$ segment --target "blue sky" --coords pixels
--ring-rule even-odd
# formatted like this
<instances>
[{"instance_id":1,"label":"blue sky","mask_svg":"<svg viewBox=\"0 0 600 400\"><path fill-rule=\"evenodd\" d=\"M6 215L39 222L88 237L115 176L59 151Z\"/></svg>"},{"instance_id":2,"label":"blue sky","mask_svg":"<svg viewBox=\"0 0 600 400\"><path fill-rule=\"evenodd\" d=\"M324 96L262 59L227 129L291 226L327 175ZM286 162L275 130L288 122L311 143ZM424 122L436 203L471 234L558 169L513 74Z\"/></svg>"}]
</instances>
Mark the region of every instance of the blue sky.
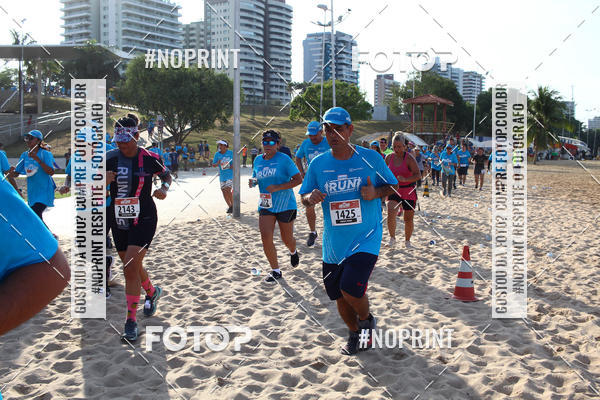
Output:
<instances>
[{"instance_id":1,"label":"blue sky","mask_svg":"<svg viewBox=\"0 0 600 400\"><path fill-rule=\"evenodd\" d=\"M457 56L456 67L485 73L477 63L489 71L487 85L502 81L513 82L524 82L530 90L539 84L547 85L560 92L564 99L570 100L573 92L576 103L576 117L587 123L587 119L600 114L600 79L598 71L600 60L597 41L600 35L600 3L582 0L560 1L544 1L540 0L491 2L466 0L453 2L433 0L412 1L354 0L334 0L336 17L350 8L351 12L338 29L352 35L357 35L358 49L374 53L433 49L451 52ZM2 7L9 13L10 18L0 11L4 32L0 31L0 43L10 43L9 29L16 26L10 19L20 20L26 17L25 29L39 42L52 44L61 42L61 3L57 0L22 0L18 2L3 2ZM292 80L302 80L302 41L307 33L320 31L311 21L322 20L323 14L316 6L320 3L330 4L330 0L286 0L294 8L292 66ZM177 4L181 5L182 23L203 19L203 0L178 0ZM367 66L360 66L360 85L371 101L373 96L373 82L376 72ZM397 80L403 81L406 77L393 65L388 73L394 73Z\"/></svg>"}]
</instances>

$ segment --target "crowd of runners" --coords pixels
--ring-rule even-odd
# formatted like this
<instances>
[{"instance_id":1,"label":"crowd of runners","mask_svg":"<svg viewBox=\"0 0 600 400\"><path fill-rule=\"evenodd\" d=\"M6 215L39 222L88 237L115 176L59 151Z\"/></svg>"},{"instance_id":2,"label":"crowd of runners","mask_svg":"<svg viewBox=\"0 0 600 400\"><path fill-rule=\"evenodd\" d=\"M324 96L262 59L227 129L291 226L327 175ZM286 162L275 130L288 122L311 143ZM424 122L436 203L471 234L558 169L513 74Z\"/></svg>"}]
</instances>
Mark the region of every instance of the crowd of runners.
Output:
<instances>
[{"instance_id":1,"label":"crowd of runners","mask_svg":"<svg viewBox=\"0 0 600 400\"><path fill-rule=\"evenodd\" d=\"M492 160L481 148L474 150L466 143L457 144L453 137L429 147L414 146L401 131L390 137L355 145L350 142L354 129L349 113L341 107L333 107L326 112L321 123L313 121L308 124L304 141L292 152L287 148L280 132L268 129L262 133L261 148L244 146L240 154L244 167L250 152L251 177L248 182L249 187L258 189L258 226L265 256L272 269L264 281L273 285L284 277L278 259L274 235L277 224L283 242L288 249L291 268L301 263L293 228L299 208L293 188L298 187L309 230L305 247L312 248L318 239L316 206L320 204L323 222L322 243L322 273L326 293L337 305L338 312L349 330L348 340L342 351L345 355L359 352L359 334L361 329L375 329L376 319L370 311L367 293L368 280L379 256L383 235L383 212L386 216L390 248L396 247L396 217L403 215L405 248L410 249L414 215L418 205L417 187L441 185L440 195L449 198L453 192L467 185L470 165L474 166L474 187L481 190ZM147 149L139 145L139 119L133 113L116 121L113 139L107 138L106 169L107 196L106 201L107 229L123 267L125 283L126 315L122 340L134 341L138 338L137 309L144 289L143 313L147 318L153 316L163 292L160 286L153 285L143 260L152 243L159 222L154 198L164 201L181 164L192 170L198 160L202 158L218 169L220 186L229 214L233 209L233 153L226 140L219 140L211 160L208 142L201 142L197 147L176 145L161 151L157 142ZM0 298L7 299L9 305L0 318L0 335L30 318L61 292L69 280L69 267L56 238L44 224L42 216L45 209L53 206L55 163L51 152L46 149L41 131L32 130L24 138L28 148L21 156L16 166L9 166L5 153L0 150L0 164L4 177L0 185L0 231L11 251L0 253ZM27 204L23 200L15 179L20 174L27 175ZM64 194L70 189L71 162L66 166L67 182L57 190ZM115 260L110 256L105 260L109 282ZM27 283L21 278L26 275L40 281L35 284Z\"/></svg>"}]
</instances>

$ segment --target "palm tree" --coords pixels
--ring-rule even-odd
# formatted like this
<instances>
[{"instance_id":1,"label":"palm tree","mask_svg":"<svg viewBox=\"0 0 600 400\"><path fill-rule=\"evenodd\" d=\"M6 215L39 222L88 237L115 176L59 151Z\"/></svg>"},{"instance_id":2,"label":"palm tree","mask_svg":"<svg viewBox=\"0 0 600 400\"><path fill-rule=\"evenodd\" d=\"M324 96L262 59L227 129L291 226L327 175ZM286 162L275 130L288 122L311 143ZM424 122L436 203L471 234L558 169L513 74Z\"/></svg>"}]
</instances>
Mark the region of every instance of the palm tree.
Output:
<instances>
[{"instance_id":1,"label":"palm tree","mask_svg":"<svg viewBox=\"0 0 600 400\"><path fill-rule=\"evenodd\" d=\"M553 134L553 130L564 127L569 123L565 116L566 106L558 92L546 86L539 86L536 91L531 91L530 94L533 98L528 104L528 123L527 140L528 146L533 142L534 154L534 165L537 161L537 148L546 149L548 144L556 142L556 135Z\"/></svg>"}]
</instances>

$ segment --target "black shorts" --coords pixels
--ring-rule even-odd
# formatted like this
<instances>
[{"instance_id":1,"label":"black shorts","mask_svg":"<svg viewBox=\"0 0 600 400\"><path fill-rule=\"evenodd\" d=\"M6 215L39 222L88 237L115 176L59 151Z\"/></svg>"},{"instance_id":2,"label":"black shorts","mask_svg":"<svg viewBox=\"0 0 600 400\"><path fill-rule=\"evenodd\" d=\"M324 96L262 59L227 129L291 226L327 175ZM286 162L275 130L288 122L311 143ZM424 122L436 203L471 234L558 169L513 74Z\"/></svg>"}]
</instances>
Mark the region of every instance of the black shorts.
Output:
<instances>
[{"instance_id":1,"label":"black shorts","mask_svg":"<svg viewBox=\"0 0 600 400\"><path fill-rule=\"evenodd\" d=\"M342 297L342 290L354 297L359 298L363 297L366 292L369 278L379 256L364 252L360 252L354 254L347 258L340 264L331 264L323 262L323 279L326 291L331 300L336 300Z\"/></svg>"},{"instance_id":2,"label":"black shorts","mask_svg":"<svg viewBox=\"0 0 600 400\"><path fill-rule=\"evenodd\" d=\"M297 216L297 211L296 209L292 210L286 210L281 212L275 213L270 211L266 209L261 208L259 211L259 215L264 216L270 215L275 216L277 221L283 222L286 223L291 222L295 220Z\"/></svg>"},{"instance_id":3,"label":"black shorts","mask_svg":"<svg viewBox=\"0 0 600 400\"><path fill-rule=\"evenodd\" d=\"M414 211L416 206L416 200L407 200L400 198L397 194L393 194L388 196L388 201L395 201L399 203L401 203L402 209L406 211Z\"/></svg>"},{"instance_id":4,"label":"black shorts","mask_svg":"<svg viewBox=\"0 0 600 400\"><path fill-rule=\"evenodd\" d=\"M474 170L474 174L477 175L483 174L485 172L483 172L485 168L484 165L475 165Z\"/></svg>"},{"instance_id":5,"label":"black shorts","mask_svg":"<svg viewBox=\"0 0 600 400\"><path fill-rule=\"evenodd\" d=\"M468 167L459 167L458 170L458 175L467 175L468 169Z\"/></svg>"},{"instance_id":6,"label":"black shorts","mask_svg":"<svg viewBox=\"0 0 600 400\"><path fill-rule=\"evenodd\" d=\"M129 230L124 230L116 228L116 224L111 226L111 229L115 247L118 252L126 251L128 246L138 246L147 249L149 248L154 236L156 230L158 217L154 216L153 216L139 218L137 226L132 223Z\"/></svg>"}]
</instances>

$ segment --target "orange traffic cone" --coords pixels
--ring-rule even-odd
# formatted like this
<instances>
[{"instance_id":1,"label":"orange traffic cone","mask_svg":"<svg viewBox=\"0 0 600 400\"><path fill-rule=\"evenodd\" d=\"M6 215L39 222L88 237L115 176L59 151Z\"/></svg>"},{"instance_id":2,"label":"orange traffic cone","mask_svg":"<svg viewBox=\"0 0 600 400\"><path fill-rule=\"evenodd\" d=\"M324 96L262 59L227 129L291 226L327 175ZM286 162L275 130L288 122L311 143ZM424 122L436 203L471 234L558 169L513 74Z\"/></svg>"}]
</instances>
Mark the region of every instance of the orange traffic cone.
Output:
<instances>
[{"instance_id":1,"label":"orange traffic cone","mask_svg":"<svg viewBox=\"0 0 600 400\"><path fill-rule=\"evenodd\" d=\"M471 302L480 300L475 297L473 279L473 274L472 269L469 264L470 260L470 252L468 246L464 246L459 268L458 275L453 296L453 298L465 302Z\"/></svg>"}]
</instances>

